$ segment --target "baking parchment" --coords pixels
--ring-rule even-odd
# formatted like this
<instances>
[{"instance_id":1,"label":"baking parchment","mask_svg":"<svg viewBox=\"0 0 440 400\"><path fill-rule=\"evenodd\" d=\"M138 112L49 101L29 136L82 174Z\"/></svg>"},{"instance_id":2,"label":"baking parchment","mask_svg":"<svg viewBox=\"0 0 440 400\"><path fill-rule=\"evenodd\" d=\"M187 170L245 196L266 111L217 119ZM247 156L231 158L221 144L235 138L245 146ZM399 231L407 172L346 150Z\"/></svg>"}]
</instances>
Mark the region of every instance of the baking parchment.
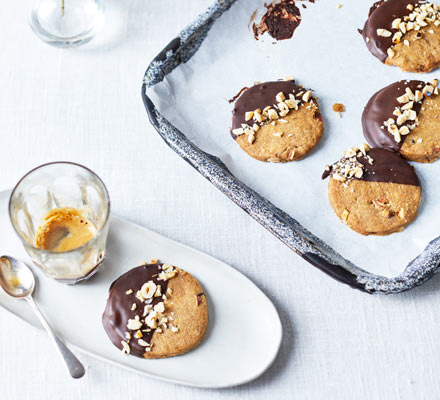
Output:
<instances>
[{"instance_id":1,"label":"baking parchment","mask_svg":"<svg viewBox=\"0 0 440 400\"><path fill-rule=\"evenodd\" d=\"M201 149L221 158L235 176L292 216L305 227L345 257L367 271L390 277L401 272L407 263L423 251L429 241L439 236L440 202L436 200L440 163L428 164L413 163L422 182L423 196L417 220L404 231L386 237L362 236L352 231L340 222L333 212L327 199L327 181L321 181L321 175L326 165L339 159L342 151L349 146L364 142L360 120L363 108L371 95L384 86L401 79L433 79L435 74L412 74L384 65L369 53L357 29L362 28L372 2L365 0L342 3L342 8L338 8L339 0L320 0L315 3L298 2L303 19L291 40L276 42L266 34L257 42L247 25L254 10L262 10L263 0L238 0L214 25L198 51L188 62L180 65L160 83L148 89L147 93L162 114ZM301 161L282 164L265 163L255 160L242 151L230 135L232 105L227 102L244 86L249 86L258 81L276 80L290 75L307 88L312 88L318 99L325 125L324 136L314 152ZM341 102L347 108L341 119L331 110L333 102Z\"/></svg>"}]
</instances>

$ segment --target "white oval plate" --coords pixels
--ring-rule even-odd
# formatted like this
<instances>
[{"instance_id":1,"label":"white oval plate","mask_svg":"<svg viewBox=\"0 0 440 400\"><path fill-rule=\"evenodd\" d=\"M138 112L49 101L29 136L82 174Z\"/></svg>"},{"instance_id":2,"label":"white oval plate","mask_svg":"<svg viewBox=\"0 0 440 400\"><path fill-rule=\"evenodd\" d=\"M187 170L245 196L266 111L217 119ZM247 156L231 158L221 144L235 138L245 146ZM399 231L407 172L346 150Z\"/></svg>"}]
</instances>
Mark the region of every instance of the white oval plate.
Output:
<instances>
[{"instance_id":1,"label":"white oval plate","mask_svg":"<svg viewBox=\"0 0 440 400\"><path fill-rule=\"evenodd\" d=\"M161 236L147 229L117 217L112 217L105 261L100 271L86 283L70 286L61 284L47 278L35 267L33 269L38 278L35 299L55 329L67 342L80 351L102 360L153 378L189 386L209 388L223 388L243 384L257 378L272 364L280 347L282 336L282 327L277 311L270 301L252 282L239 272L222 262L201 252ZM101 318L110 284L121 274L151 258L156 258L183 268L192 274L201 282L207 297L210 321L206 337L198 348L182 356L158 360L144 360L122 354L109 340L101 324ZM9 195L9 191L0 193L0 253L20 258L33 267L9 221L7 207ZM0 288L0 306L34 326L40 328L38 321L25 301L8 298ZM48 351L53 351L48 343Z\"/></svg>"}]
</instances>

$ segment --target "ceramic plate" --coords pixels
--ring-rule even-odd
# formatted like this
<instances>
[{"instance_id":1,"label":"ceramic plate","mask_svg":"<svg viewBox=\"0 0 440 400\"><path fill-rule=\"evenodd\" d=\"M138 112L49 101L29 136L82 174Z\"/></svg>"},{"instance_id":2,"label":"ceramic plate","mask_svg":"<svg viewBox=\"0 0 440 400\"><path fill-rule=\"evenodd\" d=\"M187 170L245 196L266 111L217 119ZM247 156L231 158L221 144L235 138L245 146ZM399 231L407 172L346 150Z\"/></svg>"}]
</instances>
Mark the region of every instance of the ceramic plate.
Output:
<instances>
[{"instance_id":1,"label":"ceramic plate","mask_svg":"<svg viewBox=\"0 0 440 400\"><path fill-rule=\"evenodd\" d=\"M159 235L147 229L117 217L112 217L105 261L101 270L88 282L71 286L61 284L47 278L34 267L37 277L36 300L57 332L76 349L92 356L149 377L195 387L222 388L246 383L260 376L274 361L281 342L282 328L277 311L268 298L246 277L231 267L207 255ZM101 318L110 284L120 275L140 263L151 258L156 258L183 268L195 276L203 286L208 301L210 320L206 337L199 347L183 356L158 360L144 360L122 354L109 340L101 324ZM33 267L9 221L7 210L9 192L0 192L0 253L15 256ZM0 306L34 326L41 328L26 301L9 298L0 289ZM55 351L47 341L48 351Z\"/></svg>"}]
</instances>

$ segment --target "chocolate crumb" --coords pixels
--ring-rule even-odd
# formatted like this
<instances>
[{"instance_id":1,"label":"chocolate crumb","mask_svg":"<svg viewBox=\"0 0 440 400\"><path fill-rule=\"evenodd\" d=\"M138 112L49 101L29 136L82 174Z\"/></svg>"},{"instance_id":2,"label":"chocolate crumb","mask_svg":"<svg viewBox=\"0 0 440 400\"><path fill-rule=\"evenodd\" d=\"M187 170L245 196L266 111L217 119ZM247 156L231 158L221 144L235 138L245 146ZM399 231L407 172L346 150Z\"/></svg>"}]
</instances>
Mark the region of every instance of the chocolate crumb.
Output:
<instances>
[{"instance_id":1,"label":"chocolate crumb","mask_svg":"<svg viewBox=\"0 0 440 400\"><path fill-rule=\"evenodd\" d=\"M197 306L200 306L202 304L203 300L204 293L200 293L196 295L197 299Z\"/></svg>"},{"instance_id":2,"label":"chocolate crumb","mask_svg":"<svg viewBox=\"0 0 440 400\"><path fill-rule=\"evenodd\" d=\"M259 36L267 32L272 37L277 40L283 40L291 38L293 36L294 32L301 22L301 16L299 8L295 4L295 0L282 0L277 3L264 4L267 10L258 24L254 23L252 27L255 39L258 40Z\"/></svg>"}]
</instances>

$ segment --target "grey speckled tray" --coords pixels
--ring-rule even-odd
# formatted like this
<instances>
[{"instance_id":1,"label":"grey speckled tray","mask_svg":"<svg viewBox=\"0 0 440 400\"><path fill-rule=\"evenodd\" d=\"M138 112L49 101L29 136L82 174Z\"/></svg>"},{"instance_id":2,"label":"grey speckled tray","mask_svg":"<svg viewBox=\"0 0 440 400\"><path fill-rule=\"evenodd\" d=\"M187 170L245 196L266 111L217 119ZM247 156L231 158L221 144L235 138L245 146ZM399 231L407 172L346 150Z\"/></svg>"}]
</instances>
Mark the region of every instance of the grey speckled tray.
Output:
<instances>
[{"instance_id":1,"label":"grey speckled tray","mask_svg":"<svg viewBox=\"0 0 440 400\"><path fill-rule=\"evenodd\" d=\"M370 273L358 267L335 251L325 243L302 226L293 218L237 179L219 158L202 151L160 114L146 93L146 89L162 81L164 77L180 65L186 62L195 54L214 23L237 0L218 0L199 16L197 20L181 32L179 36L171 41L151 63L146 70L142 87L142 96L150 121L164 141L181 157L251 216L304 259L336 280L368 293L378 293L382 294L397 293L407 290L419 285L429 279L438 271L440 263L440 237L431 241L422 253L409 263L400 275L390 278Z\"/></svg>"}]
</instances>

